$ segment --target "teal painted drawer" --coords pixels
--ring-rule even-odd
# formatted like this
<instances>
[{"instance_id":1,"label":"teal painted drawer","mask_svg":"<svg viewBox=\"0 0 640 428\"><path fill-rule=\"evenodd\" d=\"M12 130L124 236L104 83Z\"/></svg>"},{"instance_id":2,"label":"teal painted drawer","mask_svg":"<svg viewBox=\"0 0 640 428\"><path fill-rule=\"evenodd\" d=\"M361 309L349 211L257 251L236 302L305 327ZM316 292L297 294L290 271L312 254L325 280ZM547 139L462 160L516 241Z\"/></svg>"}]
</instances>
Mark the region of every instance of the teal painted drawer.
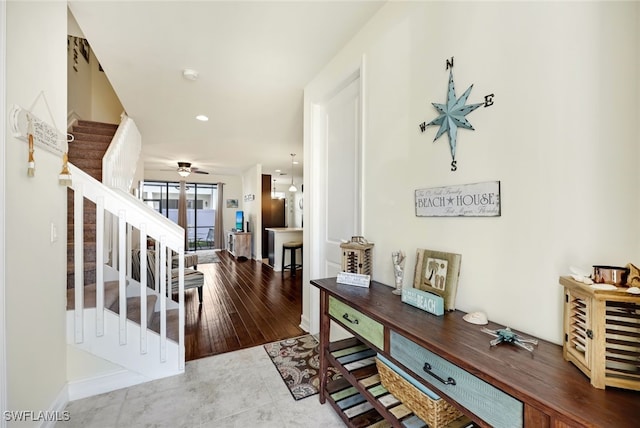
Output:
<instances>
[{"instance_id":1,"label":"teal painted drawer","mask_svg":"<svg viewBox=\"0 0 640 428\"><path fill-rule=\"evenodd\" d=\"M397 333L392 331L390 337L391 356L418 375L444 392L451 398L471 411L493 427L519 428L523 426L523 404L509 395L442 358L409 340ZM431 374L425 371L425 363L429 364Z\"/></svg>"},{"instance_id":2,"label":"teal painted drawer","mask_svg":"<svg viewBox=\"0 0 640 428\"><path fill-rule=\"evenodd\" d=\"M383 325L331 296L329 298L329 314L333 317L340 323L348 328L381 350L384 348L384 330Z\"/></svg>"}]
</instances>

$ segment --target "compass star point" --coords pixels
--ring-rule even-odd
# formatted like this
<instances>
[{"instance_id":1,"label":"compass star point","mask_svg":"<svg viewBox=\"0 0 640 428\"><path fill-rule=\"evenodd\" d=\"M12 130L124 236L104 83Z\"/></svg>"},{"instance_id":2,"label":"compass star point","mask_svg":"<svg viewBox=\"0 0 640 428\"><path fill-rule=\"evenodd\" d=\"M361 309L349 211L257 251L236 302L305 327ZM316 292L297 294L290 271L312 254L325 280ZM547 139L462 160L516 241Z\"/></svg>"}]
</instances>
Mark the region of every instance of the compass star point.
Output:
<instances>
[{"instance_id":1,"label":"compass star point","mask_svg":"<svg viewBox=\"0 0 640 428\"><path fill-rule=\"evenodd\" d=\"M475 130L466 117L467 115L483 105L482 103L466 105L466 103L473 87L473 83L458 99L455 94L455 87L452 70L450 72L447 93L446 104L432 103L432 104L439 114L437 117L427 124L427 126L439 125L440 127L433 141L435 141L445 133L448 137L452 159L455 160L455 156L457 141L457 132L458 128Z\"/></svg>"}]
</instances>

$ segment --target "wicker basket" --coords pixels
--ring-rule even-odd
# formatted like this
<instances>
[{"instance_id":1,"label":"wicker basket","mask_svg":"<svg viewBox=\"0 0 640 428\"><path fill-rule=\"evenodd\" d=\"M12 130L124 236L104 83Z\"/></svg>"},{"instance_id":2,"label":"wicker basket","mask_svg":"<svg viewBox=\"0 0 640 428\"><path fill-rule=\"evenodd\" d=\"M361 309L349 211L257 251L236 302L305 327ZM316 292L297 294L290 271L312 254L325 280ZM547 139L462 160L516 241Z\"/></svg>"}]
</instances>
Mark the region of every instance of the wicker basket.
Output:
<instances>
[{"instance_id":1,"label":"wicker basket","mask_svg":"<svg viewBox=\"0 0 640 428\"><path fill-rule=\"evenodd\" d=\"M416 415L428 424L429 428L440 428L462 416L462 413L443 399L434 400L412 385L406 380L383 362L376 358L376 363L381 380L384 387Z\"/></svg>"}]
</instances>

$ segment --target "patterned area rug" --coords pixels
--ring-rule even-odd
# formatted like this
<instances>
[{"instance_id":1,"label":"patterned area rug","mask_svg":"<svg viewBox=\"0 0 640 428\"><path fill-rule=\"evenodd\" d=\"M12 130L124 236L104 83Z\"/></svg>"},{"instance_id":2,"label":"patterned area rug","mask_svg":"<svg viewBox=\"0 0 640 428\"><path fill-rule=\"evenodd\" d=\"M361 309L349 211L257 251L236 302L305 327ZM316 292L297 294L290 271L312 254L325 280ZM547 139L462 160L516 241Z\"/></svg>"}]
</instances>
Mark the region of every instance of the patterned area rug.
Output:
<instances>
[{"instance_id":1,"label":"patterned area rug","mask_svg":"<svg viewBox=\"0 0 640 428\"><path fill-rule=\"evenodd\" d=\"M200 250L195 253L198 255L198 264L217 263L221 262L217 253L218 250Z\"/></svg>"},{"instance_id":2,"label":"patterned area rug","mask_svg":"<svg viewBox=\"0 0 640 428\"><path fill-rule=\"evenodd\" d=\"M313 336L309 335L299 337L264 345L264 348L276 367L295 400L299 400L314 395L318 393L319 383L319 343ZM342 377L335 368L329 367L329 379L335 379Z\"/></svg>"}]
</instances>

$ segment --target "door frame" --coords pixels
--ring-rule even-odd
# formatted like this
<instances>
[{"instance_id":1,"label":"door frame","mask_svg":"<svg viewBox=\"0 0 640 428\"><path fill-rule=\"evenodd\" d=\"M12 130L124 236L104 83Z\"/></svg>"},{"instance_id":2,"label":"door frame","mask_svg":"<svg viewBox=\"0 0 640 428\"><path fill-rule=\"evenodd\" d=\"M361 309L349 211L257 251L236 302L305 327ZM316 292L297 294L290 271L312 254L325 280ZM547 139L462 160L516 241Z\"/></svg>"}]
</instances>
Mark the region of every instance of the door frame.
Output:
<instances>
[{"instance_id":1,"label":"door frame","mask_svg":"<svg viewBox=\"0 0 640 428\"><path fill-rule=\"evenodd\" d=\"M4 416L4 412L8 410L7 383L6 344L5 295L5 283L6 279L5 274L5 221L6 217L5 196L5 175L6 119L6 16L6 1L0 2L0 129L5 130L4 132L0 132L0 411ZM3 417L0 423L0 427L6 427L7 423Z\"/></svg>"},{"instance_id":2,"label":"door frame","mask_svg":"<svg viewBox=\"0 0 640 428\"><path fill-rule=\"evenodd\" d=\"M364 107L366 103L366 75L365 70L366 58L363 54L358 64L346 70L325 93L310 99L308 106L310 110L307 115L309 131L308 142L305 146L304 155L304 176L307 183L304 208L305 225L303 235L305 268L303 272L303 308L300 327L314 335L320 331L320 294L318 288L310 285L310 280L318 278L323 275L322 264L324 260L323 229L320 220L325 214L319 211L324 208L323 198L326 191L325 173L321 169L324 164L326 155L326 140L325 103L355 80L359 78L359 110L360 116L358 125L360 138L358 153L360 167L358 172L360 187L358 192L359 204L358 222L359 234L363 235L364 221L364 165L363 158L366 139L365 126L366 112Z\"/></svg>"}]
</instances>

